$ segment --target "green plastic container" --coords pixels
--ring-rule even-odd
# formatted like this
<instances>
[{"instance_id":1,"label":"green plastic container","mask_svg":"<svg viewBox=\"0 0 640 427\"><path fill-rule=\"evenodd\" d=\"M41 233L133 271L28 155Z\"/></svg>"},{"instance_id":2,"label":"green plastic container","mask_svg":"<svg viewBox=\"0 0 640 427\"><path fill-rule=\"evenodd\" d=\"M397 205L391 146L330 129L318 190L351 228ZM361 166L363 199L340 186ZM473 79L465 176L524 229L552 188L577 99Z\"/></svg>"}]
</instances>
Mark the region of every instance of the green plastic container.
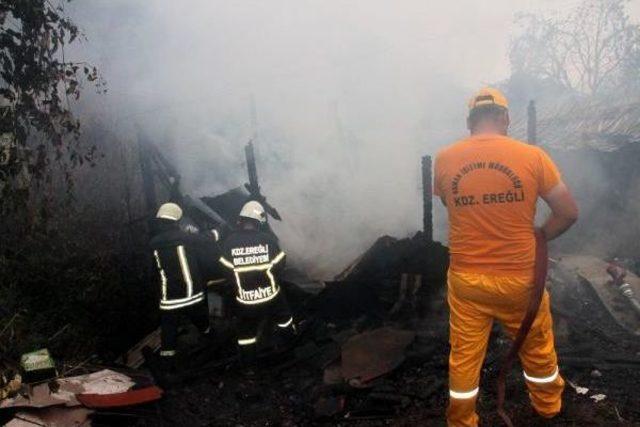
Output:
<instances>
[{"instance_id":1,"label":"green plastic container","mask_svg":"<svg viewBox=\"0 0 640 427\"><path fill-rule=\"evenodd\" d=\"M21 357L21 366L23 374L23 381L26 383L30 383L46 381L57 376L57 373L55 363L47 348L24 354Z\"/></svg>"}]
</instances>

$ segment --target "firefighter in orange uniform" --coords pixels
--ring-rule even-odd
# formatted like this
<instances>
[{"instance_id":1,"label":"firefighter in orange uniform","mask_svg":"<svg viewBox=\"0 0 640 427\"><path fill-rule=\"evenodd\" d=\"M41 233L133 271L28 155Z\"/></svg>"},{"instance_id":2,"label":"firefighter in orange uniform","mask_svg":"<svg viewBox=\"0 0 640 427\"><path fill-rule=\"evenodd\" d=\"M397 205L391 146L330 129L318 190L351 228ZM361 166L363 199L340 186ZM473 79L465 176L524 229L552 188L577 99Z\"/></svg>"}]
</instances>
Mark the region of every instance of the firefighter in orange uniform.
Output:
<instances>
[{"instance_id":1,"label":"firefighter in orange uniform","mask_svg":"<svg viewBox=\"0 0 640 427\"><path fill-rule=\"evenodd\" d=\"M534 223L537 199L541 197L550 208L551 214L540 228L547 240L552 240L567 230L578 219L577 207L555 164L541 148L507 137L509 121L507 100L497 89L485 88L475 95L469 103L468 125L470 136L441 150L435 160L434 194L440 196L448 211L451 262L448 277L448 299L450 314L449 402L447 420L449 426L477 426L479 419L475 407L480 385L479 378L493 322L497 319L511 337L515 336L524 316L533 284L535 246ZM545 291L539 311L519 354L532 405L539 415L549 419L559 413L564 382L560 374L554 344L549 296Z\"/></svg>"}]
</instances>

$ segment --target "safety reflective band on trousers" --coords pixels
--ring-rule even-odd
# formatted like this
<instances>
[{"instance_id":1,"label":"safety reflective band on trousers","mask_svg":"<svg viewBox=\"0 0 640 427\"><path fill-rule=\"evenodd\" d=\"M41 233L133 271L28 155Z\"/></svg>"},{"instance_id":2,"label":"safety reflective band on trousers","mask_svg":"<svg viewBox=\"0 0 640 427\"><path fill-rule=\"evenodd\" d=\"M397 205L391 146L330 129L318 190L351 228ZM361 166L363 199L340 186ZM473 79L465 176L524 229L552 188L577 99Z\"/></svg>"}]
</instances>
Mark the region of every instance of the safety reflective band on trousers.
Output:
<instances>
[{"instance_id":1,"label":"safety reflective band on trousers","mask_svg":"<svg viewBox=\"0 0 640 427\"><path fill-rule=\"evenodd\" d=\"M165 350L160 352L160 356L166 357L173 356L177 353L176 352L175 350Z\"/></svg>"},{"instance_id":2,"label":"safety reflective band on trousers","mask_svg":"<svg viewBox=\"0 0 640 427\"><path fill-rule=\"evenodd\" d=\"M450 389L449 394L450 392L450 397L457 399L470 399L474 397L478 394L479 390L478 386L477 388L467 392L461 392L455 391Z\"/></svg>"},{"instance_id":3,"label":"safety reflective band on trousers","mask_svg":"<svg viewBox=\"0 0 640 427\"><path fill-rule=\"evenodd\" d=\"M535 383L550 383L554 382L557 378L559 374L559 370L557 366L553 374L549 376L545 377L534 377L527 374L527 373L523 371L524 376L526 380Z\"/></svg>"},{"instance_id":4,"label":"safety reflective band on trousers","mask_svg":"<svg viewBox=\"0 0 640 427\"><path fill-rule=\"evenodd\" d=\"M238 345L243 346L254 344L257 342L257 337L253 337L255 338L242 339L238 339Z\"/></svg>"},{"instance_id":5,"label":"safety reflective band on trousers","mask_svg":"<svg viewBox=\"0 0 640 427\"><path fill-rule=\"evenodd\" d=\"M289 320L284 323L280 324L278 324L278 327L282 328L286 328L292 324L293 323L293 319L292 316Z\"/></svg>"}]
</instances>

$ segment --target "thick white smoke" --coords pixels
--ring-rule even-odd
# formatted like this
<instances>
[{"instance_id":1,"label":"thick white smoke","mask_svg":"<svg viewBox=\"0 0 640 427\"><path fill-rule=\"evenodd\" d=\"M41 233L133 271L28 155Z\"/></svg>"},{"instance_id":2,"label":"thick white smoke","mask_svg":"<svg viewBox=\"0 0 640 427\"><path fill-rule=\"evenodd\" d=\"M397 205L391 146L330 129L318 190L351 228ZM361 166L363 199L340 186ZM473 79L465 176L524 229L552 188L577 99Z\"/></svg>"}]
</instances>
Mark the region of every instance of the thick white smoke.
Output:
<instances>
[{"instance_id":1,"label":"thick white smoke","mask_svg":"<svg viewBox=\"0 0 640 427\"><path fill-rule=\"evenodd\" d=\"M89 36L80 53L93 59L102 70L108 82L110 93L95 100L120 121L138 125L173 159L184 176L186 189L194 195L213 195L246 181L243 160L243 145L257 132L258 167L263 189L286 220L275 227L288 250L316 274L327 277L341 269L382 233L404 237L421 227L420 155L435 154L437 149L464 134L465 99L481 85L506 78L509 72L506 52L515 12L564 7L562 1L495 0L489 3L467 0L451 2L363 0L273 0L193 0L182 2L159 0L119 0L115 1L73 2L66 8ZM437 212L436 238L444 239L442 210Z\"/></svg>"}]
</instances>

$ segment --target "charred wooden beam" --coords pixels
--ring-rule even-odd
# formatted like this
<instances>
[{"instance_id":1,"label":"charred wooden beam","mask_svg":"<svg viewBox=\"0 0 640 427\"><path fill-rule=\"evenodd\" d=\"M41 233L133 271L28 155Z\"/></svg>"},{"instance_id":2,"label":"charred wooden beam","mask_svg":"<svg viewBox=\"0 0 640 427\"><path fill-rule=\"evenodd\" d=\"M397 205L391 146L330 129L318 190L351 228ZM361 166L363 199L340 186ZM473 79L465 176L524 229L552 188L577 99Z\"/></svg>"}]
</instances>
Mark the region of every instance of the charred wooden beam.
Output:
<instances>
[{"instance_id":1,"label":"charred wooden beam","mask_svg":"<svg viewBox=\"0 0 640 427\"><path fill-rule=\"evenodd\" d=\"M425 237L428 241L433 241L433 209L432 196L433 198L432 189L432 163L431 156L427 155L422 157L422 177L423 199L423 229Z\"/></svg>"},{"instance_id":2,"label":"charred wooden beam","mask_svg":"<svg viewBox=\"0 0 640 427\"><path fill-rule=\"evenodd\" d=\"M164 156L156 146L152 144L147 144L147 149L149 153L149 157L154 163L155 174L168 191L170 196L170 200L179 204L183 204L183 196L180 189L181 176L180 175L175 168Z\"/></svg>"},{"instance_id":3,"label":"charred wooden beam","mask_svg":"<svg viewBox=\"0 0 640 427\"><path fill-rule=\"evenodd\" d=\"M245 152L249 182L245 184L245 187L250 194L251 198L261 203L264 207L267 213L273 218L280 221L281 217L277 210L267 202L265 197L262 195L258 179L256 163L253 143L251 140L245 147Z\"/></svg>"},{"instance_id":4,"label":"charred wooden beam","mask_svg":"<svg viewBox=\"0 0 640 427\"><path fill-rule=\"evenodd\" d=\"M249 182L245 185L247 189L251 195L260 195L260 189L257 172L253 142L251 140L245 147L245 155L246 159Z\"/></svg>"}]
</instances>

